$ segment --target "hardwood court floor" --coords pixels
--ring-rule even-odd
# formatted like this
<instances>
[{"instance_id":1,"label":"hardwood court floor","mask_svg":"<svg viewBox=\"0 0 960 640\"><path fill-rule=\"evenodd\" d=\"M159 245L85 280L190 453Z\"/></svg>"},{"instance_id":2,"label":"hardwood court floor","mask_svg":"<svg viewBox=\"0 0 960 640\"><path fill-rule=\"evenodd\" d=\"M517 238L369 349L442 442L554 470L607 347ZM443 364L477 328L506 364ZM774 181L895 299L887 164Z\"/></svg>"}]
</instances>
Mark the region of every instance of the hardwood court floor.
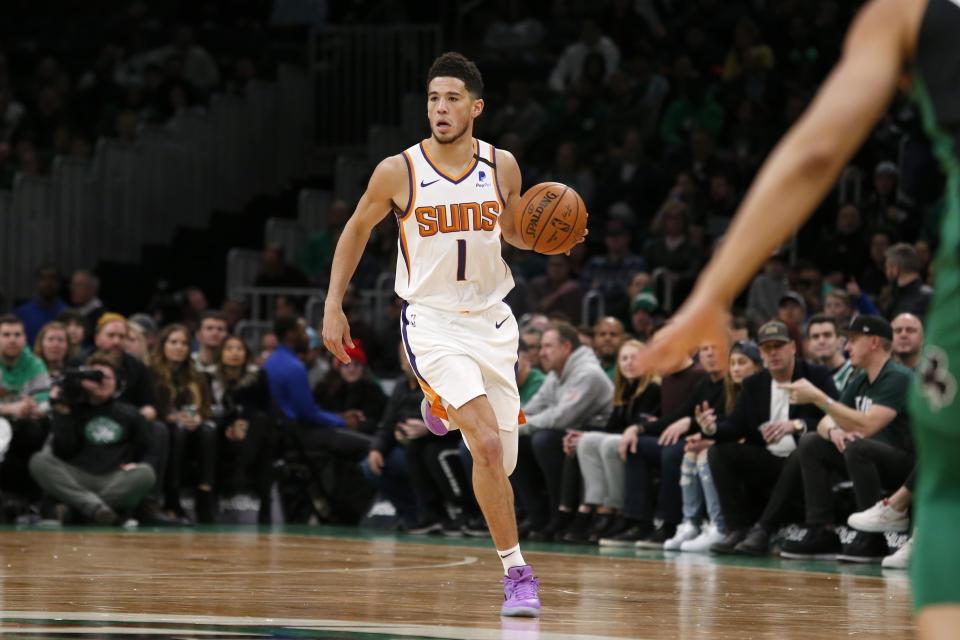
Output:
<instances>
[{"instance_id":1,"label":"hardwood court floor","mask_svg":"<svg viewBox=\"0 0 960 640\"><path fill-rule=\"evenodd\" d=\"M856 568L841 574L834 563L797 564L772 558L740 564L721 564L707 556L630 551L606 554L594 548L524 545L524 554L541 578L542 617L539 621L499 618L502 570L489 542L358 533L353 529L287 527L270 531L239 529L125 531L116 529L0 530L0 634L4 637L223 637L426 638L549 640L569 638L907 638L914 632L909 615L909 585L903 574L881 577L877 568Z\"/></svg>"}]
</instances>

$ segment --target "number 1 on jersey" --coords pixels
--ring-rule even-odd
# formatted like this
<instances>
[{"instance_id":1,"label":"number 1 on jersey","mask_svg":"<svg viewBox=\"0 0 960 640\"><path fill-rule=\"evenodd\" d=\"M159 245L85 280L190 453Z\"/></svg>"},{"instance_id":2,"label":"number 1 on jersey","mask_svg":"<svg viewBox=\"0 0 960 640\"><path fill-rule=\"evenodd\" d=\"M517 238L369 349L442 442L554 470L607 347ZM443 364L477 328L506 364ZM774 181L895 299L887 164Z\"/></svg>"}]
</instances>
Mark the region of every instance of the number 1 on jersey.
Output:
<instances>
[{"instance_id":1,"label":"number 1 on jersey","mask_svg":"<svg viewBox=\"0 0 960 640\"><path fill-rule=\"evenodd\" d=\"M457 281L466 281L465 273L466 263L466 243L465 239L457 239L458 258Z\"/></svg>"}]
</instances>

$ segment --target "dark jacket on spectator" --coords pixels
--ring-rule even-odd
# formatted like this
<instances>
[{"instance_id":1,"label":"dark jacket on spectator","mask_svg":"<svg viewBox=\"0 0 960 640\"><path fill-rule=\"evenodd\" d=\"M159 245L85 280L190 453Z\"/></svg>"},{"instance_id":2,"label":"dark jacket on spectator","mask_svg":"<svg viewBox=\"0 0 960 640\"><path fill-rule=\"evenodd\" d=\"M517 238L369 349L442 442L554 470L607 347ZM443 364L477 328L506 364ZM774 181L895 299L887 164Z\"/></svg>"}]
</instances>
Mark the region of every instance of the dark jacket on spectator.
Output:
<instances>
[{"instance_id":1,"label":"dark jacket on spectator","mask_svg":"<svg viewBox=\"0 0 960 640\"><path fill-rule=\"evenodd\" d=\"M140 408L147 405L156 407L157 403L156 390L151 372L145 364L130 354L124 353L121 359L120 368L120 378L122 379L123 389L120 395L120 400Z\"/></svg>"},{"instance_id":2,"label":"dark jacket on spectator","mask_svg":"<svg viewBox=\"0 0 960 640\"><path fill-rule=\"evenodd\" d=\"M717 412L718 418L723 416L725 404L725 389L723 376L715 382L708 375L704 375L686 395L683 402L673 412L665 415L655 422L644 424L643 435L659 435L673 423L687 416L691 419L691 433L699 429L695 419L695 410L697 406L705 402Z\"/></svg>"},{"instance_id":3,"label":"dark jacket on spectator","mask_svg":"<svg viewBox=\"0 0 960 640\"><path fill-rule=\"evenodd\" d=\"M894 287L893 299L886 317L891 320L901 313L907 312L916 316L923 322L934 291L918 277L906 285Z\"/></svg>"},{"instance_id":4,"label":"dark jacket on spectator","mask_svg":"<svg viewBox=\"0 0 960 640\"><path fill-rule=\"evenodd\" d=\"M743 437L747 443L762 447L768 446L758 428L770 419L771 390L772 376L768 370L764 369L744 380L743 387L732 412L725 420L718 421L716 435L712 437L718 441L736 441ZM839 397L830 371L824 367L796 358L791 382L804 377L835 400ZM807 431L813 431L823 416L823 412L813 404L790 404L788 416L790 420L798 419L804 421ZM795 439L800 437L800 432L794 434Z\"/></svg>"},{"instance_id":5,"label":"dark jacket on spectator","mask_svg":"<svg viewBox=\"0 0 960 640\"><path fill-rule=\"evenodd\" d=\"M382 389L378 383L366 377L362 378L355 383L346 383L334 369L314 390L314 397L318 404L327 410L339 413L352 409L363 411L366 419L359 424L359 431L372 434L377 427L388 400Z\"/></svg>"},{"instance_id":6,"label":"dark jacket on spectator","mask_svg":"<svg viewBox=\"0 0 960 640\"><path fill-rule=\"evenodd\" d=\"M653 382L649 383L642 393L638 396L633 396L638 384L634 382L626 386L625 392L629 400L621 405L614 405L613 409L604 431L611 433L621 433L628 427L635 424L646 425L651 417L656 418L660 411L660 385Z\"/></svg>"},{"instance_id":7,"label":"dark jacket on spectator","mask_svg":"<svg viewBox=\"0 0 960 640\"><path fill-rule=\"evenodd\" d=\"M411 386L405 378L396 385L388 400L379 423L372 448L387 456L397 444L395 433L397 423L410 419L422 419L420 409L423 393L418 384Z\"/></svg>"},{"instance_id":8,"label":"dark jacket on spectator","mask_svg":"<svg viewBox=\"0 0 960 640\"><path fill-rule=\"evenodd\" d=\"M144 462L157 469L158 465L150 445L151 436L147 423L137 408L127 403L112 400L100 405L83 404L72 409L70 415L54 411L52 415L52 453L65 462L91 474L101 475L117 471L123 463Z\"/></svg>"}]
</instances>

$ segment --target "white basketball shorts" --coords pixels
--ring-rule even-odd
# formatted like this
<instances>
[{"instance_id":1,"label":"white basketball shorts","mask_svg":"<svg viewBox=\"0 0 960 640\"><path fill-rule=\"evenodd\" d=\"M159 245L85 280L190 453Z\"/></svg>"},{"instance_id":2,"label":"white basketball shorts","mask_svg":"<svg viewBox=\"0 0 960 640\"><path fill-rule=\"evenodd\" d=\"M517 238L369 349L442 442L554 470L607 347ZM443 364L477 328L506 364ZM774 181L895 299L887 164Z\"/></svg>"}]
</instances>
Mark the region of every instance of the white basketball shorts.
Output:
<instances>
[{"instance_id":1,"label":"white basketball shorts","mask_svg":"<svg viewBox=\"0 0 960 640\"><path fill-rule=\"evenodd\" d=\"M523 421L516 379L519 332L518 324L509 306L502 302L483 312L475 313L447 312L404 301L401 316L401 333L407 357L431 406L431 413L446 420L446 406L457 409L478 396L486 395L494 410L500 430L513 431Z\"/></svg>"}]
</instances>

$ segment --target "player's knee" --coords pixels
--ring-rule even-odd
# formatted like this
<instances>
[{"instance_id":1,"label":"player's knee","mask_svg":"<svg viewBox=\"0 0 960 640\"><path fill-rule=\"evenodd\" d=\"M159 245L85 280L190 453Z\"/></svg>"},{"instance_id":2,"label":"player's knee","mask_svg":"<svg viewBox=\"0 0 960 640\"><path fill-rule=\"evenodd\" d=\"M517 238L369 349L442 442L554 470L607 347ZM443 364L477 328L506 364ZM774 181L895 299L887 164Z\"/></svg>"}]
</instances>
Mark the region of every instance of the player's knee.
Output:
<instances>
[{"instance_id":1,"label":"player's knee","mask_svg":"<svg viewBox=\"0 0 960 640\"><path fill-rule=\"evenodd\" d=\"M504 471L508 476L512 474L516 467L518 456L518 447L519 435L516 430L510 431L505 431L501 430L499 433L502 449L502 460Z\"/></svg>"},{"instance_id":2,"label":"player's knee","mask_svg":"<svg viewBox=\"0 0 960 640\"><path fill-rule=\"evenodd\" d=\"M479 467L484 468L490 468L501 465L503 450L503 446L497 433L493 432L474 440L471 449L474 464Z\"/></svg>"}]
</instances>

